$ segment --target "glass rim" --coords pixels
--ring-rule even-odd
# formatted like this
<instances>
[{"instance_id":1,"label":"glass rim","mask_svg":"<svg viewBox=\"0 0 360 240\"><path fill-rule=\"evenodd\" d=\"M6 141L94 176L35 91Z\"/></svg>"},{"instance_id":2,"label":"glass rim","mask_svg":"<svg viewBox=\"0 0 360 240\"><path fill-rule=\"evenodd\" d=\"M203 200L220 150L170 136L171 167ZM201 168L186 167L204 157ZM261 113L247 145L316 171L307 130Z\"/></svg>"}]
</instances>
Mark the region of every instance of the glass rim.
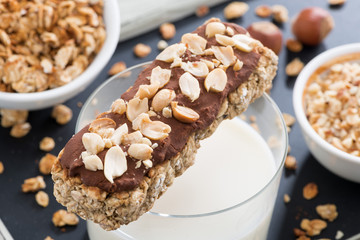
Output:
<instances>
[{"instance_id":1,"label":"glass rim","mask_svg":"<svg viewBox=\"0 0 360 240\"><path fill-rule=\"evenodd\" d=\"M147 214L163 217L170 218L193 218L204 217L221 214L237 208L242 206L254 199L267 189L271 183L273 183L278 175L281 174L285 160L287 155L288 147L288 136L287 132L286 125L281 112L279 108L272 98L265 92L260 98L264 98L272 107L274 109L280 120L281 130L284 134L284 143L283 155L280 163L277 167L275 172L270 179L265 185L249 198L229 207L214 211L196 214L167 214L165 213L148 211ZM97 87L91 95L87 99L81 110L77 119L76 126L76 132L80 130L80 118L84 113L86 108L91 104L92 100L97 94L100 91L108 84L112 81L116 79L121 75L140 67L143 67L150 64L152 62L149 61L132 66L117 74L111 77Z\"/></svg>"}]
</instances>

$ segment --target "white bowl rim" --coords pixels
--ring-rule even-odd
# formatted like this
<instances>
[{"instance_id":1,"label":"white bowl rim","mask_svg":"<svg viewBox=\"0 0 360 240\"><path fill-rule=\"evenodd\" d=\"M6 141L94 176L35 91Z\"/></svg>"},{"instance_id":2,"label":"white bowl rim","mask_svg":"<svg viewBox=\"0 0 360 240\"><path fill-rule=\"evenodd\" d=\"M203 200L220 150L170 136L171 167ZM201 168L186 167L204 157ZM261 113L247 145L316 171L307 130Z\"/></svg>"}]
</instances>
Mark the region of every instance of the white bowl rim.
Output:
<instances>
[{"instance_id":1,"label":"white bowl rim","mask_svg":"<svg viewBox=\"0 0 360 240\"><path fill-rule=\"evenodd\" d=\"M303 130L309 136L320 146L338 157L350 162L353 162L359 164L360 162L360 157L357 157L343 151L333 146L324 139L319 136L316 131L312 128L305 115L303 104L303 95L304 89L309 78L314 71L324 64L337 57L345 55L352 53L360 52L360 43L352 43L339 46L328 50L320 54L314 58L306 65L297 78L295 84L293 91L293 104L296 117Z\"/></svg>"},{"instance_id":2,"label":"white bowl rim","mask_svg":"<svg viewBox=\"0 0 360 240\"><path fill-rule=\"evenodd\" d=\"M70 98L64 98L62 97L69 94L73 94L79 89L84 90L87 85L91 83L90 79L99 73L105 66L111 58L119 40L120 32L120 17L118 4L117 0L107 0L103 2L105 11L109 11L108 15L111 15L111 22L107 23L106 19L104 18L107 36L101 50L95 57L91 64L87 67L83 73L82 73L72 81L60 87L39 92L27 93L14 93L0 92L0 102L3 101L12 102L12 105L17 104L19 105L24 102L28 103L30 102L34 104L34 107L25 109L41 109L46 107L35 106L36 102L45 101L51 99L64 99L68 100Z\"/></svg>"}]
</instances>

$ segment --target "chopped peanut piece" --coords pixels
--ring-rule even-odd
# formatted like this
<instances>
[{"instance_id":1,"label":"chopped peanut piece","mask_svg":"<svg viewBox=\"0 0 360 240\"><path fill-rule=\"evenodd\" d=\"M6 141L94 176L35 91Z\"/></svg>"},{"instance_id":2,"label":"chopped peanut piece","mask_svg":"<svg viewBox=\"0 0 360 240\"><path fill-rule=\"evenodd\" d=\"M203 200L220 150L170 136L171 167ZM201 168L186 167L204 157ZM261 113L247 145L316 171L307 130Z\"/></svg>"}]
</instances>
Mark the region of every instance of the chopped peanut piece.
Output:
<instances>
[{"instance_id":1,"label":"chopped peanut piece","mask_svg":"<svg viewBox=\"0 0 360 240\"><path fill-rule=\"evenodd\" d=\"M0 160L0 173L1 175L4 171L4 166L2 162Z\"/></svg>"},{"instance_id":2,"label":"chopped peanut piece","mask_svg":"<svg viewBox=\"0 0 360 240\"><path fill-rule=\"evenodd\" d=\"M257 7L256 6L255 12L257 16L264 18L270 17L272 14L272 10L270 6L266 5L261 5Z\"/></svg>"},{"instance_id":3,"label":"chopped peanut piece","mask_svg":"<svg viewBox=\"0 0 360 240\"><path fill-rule=\"evenodd\" d=\"M160 40L157 45L157 48L161 51L168 47L168 43L166 41L162 40Z\"/></svg>"},{"instance_id":4,"label":"chopped peanut piece","mask_svg":"<svg viewBox=\"0 0 360 240\"><path fill-rule=\"evenodd\" d=\"M242 17L248 10L249 8L248 4L244 2L233 2L229 4L224 8L224 15L226 19L233 19Z\"/></svg>"},{"instance_id":5,"label":"chopped peanut piece","mask_svg":"<svg viewBox=\"0 0 360 240\"><path fill-rule=\"evenodd\" d=\"M73 213L70 213L65 210L62 209L57 211L53 214L52 220L53 224L57 227L62 227L66 225L77 225L79 221L78 217Z\"/></svg>"},{"instance_id":6,"label":"chopped peanut piece","mask_svg":"<svg viewBox=\"0 0 360 240\"><path fill-rule=\"evenodd\" d=\"M64 125L71 121L73 115L72 110L68 107L62 104L61 104L54 107L52 112L52 116L56 121L59 124Z\"/></svg>"},{"instance_id":7,"label":"chopped peanut piece","mask_svg":"<svg viewBox=\"0 0 360 240\"><path fill-rule=\"evenodd\" d=\"M11 130L10 133L11 136L17 138L21 138L25 136L30 132L31 128L31 127L30 123L29 123L25 122L27 123L22 123L14 125Z\"/></svg>"},{"instance_id":8,"label":"chopped peanut piece","mask_svg":"<svg viewBox=\"0 0 360 240\"><path fill-rule=\"evenodd\" d=\"M347 1L345 0L328 0L328 3L331 5L341 5L345 3Z\"/></svg>"},{"instance_id":9,"label":"chopped peanut piece","mask_svg":"<svg viewBox=\"0 0 360 240\"><path fill-rule=\"evenodd\" d=\"M287 203L289 203L291 200L290 196L288 194L284 194L284 198L283 196L284 200L284 202Z\"/></svg>"},{"instance_id":10,"label":"chopped peanut piece","mask_svg":"<svg viewBox=\"0 0 360 240\"><path fill-rule=\"evenodd\" d=\"M295 59L291 61L291 62L287 64L286 69L286 74L291 77L295 77L296 76L300 73L304 66L304 64L299 58L295 58Z\"/></svg>"},{"instance_id":11,"label":"chopped peanut piece","mask_svg":"<svg viewBox=\"0 0 360 240\"><path fill-rule=\"evenodd\" d=\"M360 106L359 97L360 99L359 83L360 65L356 62L352 62L353 58L346 60L340 60L325 66L321 72L316 71L310 78L311 80L304 91L304 101L305 113L312 128L316 131L319 136L335 147L354 156L360 156L360 137L359 133L360 119L359 110Z\"/></svg>"},{"instance_id":12,"label":"chopped peanut piece","mask_svg":"<svg viewBox=\"0 0 360 240\"><path fill-rule=\"evenodd\" d=\"M300 41L293 39L289 38L291 39L287 39L286 44L287 49L293 52L297 52L295 53L302 51L303 47L302 43Z\"/></svg>"},{"instance_id":13,"label":"chopped peanut piece","mask_svg":"<svg viewBox=\"0 0 360 240\"><path fill-rule=\"evenodd\" d=\"M25 192L35 192L39 190L39 189L43 189L47 186L46 185L42 176L38 176L36 177L25 179L24 183L22 185L22 191Z\"/></svg>"},{"instance_id":14,"label":"chopped peanut piece","mask_svg":"<svg viewBox=\"0 0 360 240\"><path fill-rule=\"evenodd\" d=\"M48 153L43 157L42 157L39 163L39 169L42 174L47 175L51 173L51 169L57 157L54 155Z\"/></svg>"},{"instance_id":15,"label":"chopped peanut piece","mask_svg":"<svg viewBox=\"0 0 360 240\"><path fill-rule=\"evenodd\" d=\"M163 39L167 40L171 39L175 36L176 32L176 29L174 24L170 23L164 23L160 26L159 30L161 35Z\"/></svg>"},{"instance_id":16,"label":"chopped peanut piece","mask_svg":"<svg viewBox=\"0 0 360 240\"><path fill-rule=\"evenodd\" d=\"M274 20L279 23L283 23L287 22L289 18L288 13L288 11L286 7L282 5L274 5L272 8L272 12Z\"/></svg>"},{"instance_id":17,"label":"chopped peanut piece","mask_svg":"<svg viewBox=\"0 0 360 240\"><path fill-rule=\"evenodd\" d=\"M122 61L118 62L112 65L112 66L108 72L109 75L112 76L123 71L127 68L126 65L126 63Z\"/></svg>"},{"instance_id":18,"label":"chopped peanut piece","mask_svg":"<svg viewBox=\"0 0 360 240\"><path fill-rule=\"evenodd\" d=\"M151 47L147 45L140 43L136 45L135 46L133 50L135 55L140 58L143 58L147 56L151 53Z\"/></svg>"},{"instance_id":19,"label":"chopped peanut piece","mask_svg":"<svg viewBox=\"0 0 360 240\"><path fill-rule=\"evenodd\" d=\"M285 168L291 170L295 170L297 167L297 162L295 157L293 156L288 155L285 160Z\"/></svg>"},{"instance_id":20,"label":"chopped peanut piece","mask_svg":"<svg viewBox=\"0 0 360 240\"><path fill-rule=\"evenodd\" d=\"M53 138L49 137L44 137L40 142L39 146L40 150L48 152L54 149L55 145L55 142Z\"/></svg>"},{"instance_id":21,"label":"chopped peanut piece","mask_svg":"<svg viewBox=\"0 0 360 240\"><path fill-rule=\"evenodd\" d=\"M36 201L39 205L43 207L47 207L49 203L49 197L47 193L43 191L39 191L35 196Z\"/></svg>"},{"instance_id":22,"label":"chopped peanut piece","mask_svg":"<svg viewBox=\"0 0 360 240\"><path fill-rule=\"evenodd\" d=\"M311 182L306 185L305 186L303 189L303 197L308 200L312 199L317 196L318 192L318 187L315 183Z\"/></svg>"},{"instance_id":23,"label":"chopped peanut piece","mask_svg":"<svg viewBox=\"0 0 360 240\"><path fill-rule=\"evenodd\" d=\"M52 237L48 236L43 240L54 240Z\"/></svg>"},{"instance_id":24,"label":"chopped peanut piece","mask_svg":"<svg viewBox=\"0 0 360 240\"><path fill-rule=\"evenodd\" d=\"M196 10L196 16L200 18L205 16L209 13L209 9L210 10L208 6L204 5L199 6Z\"/></svg>"}]
</instances>

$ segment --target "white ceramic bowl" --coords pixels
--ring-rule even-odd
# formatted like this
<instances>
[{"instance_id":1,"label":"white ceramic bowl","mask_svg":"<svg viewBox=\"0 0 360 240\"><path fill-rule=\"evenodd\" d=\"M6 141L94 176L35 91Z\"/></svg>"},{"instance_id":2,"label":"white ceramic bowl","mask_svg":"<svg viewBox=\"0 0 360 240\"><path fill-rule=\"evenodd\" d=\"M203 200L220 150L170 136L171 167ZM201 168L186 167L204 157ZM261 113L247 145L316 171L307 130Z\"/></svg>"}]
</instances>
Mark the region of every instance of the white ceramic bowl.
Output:
<instances>
[{"instance_id":1,"label":"white ceramic bowl","mask_svg":"<svg viewBox=\"0 0 360 240\"><path fill-rule=\"evenodd\" d=\"M303 95L304 89L309 78L317 68L331 60L340 56L358 52L360 52L360 43L354 43L333 48L322 53L313 59L307 64L299 75L294 86L293 97L293 104L296 116L301 128L307 145L314 157L326 168L337 175L346 179L349 180L360 183L360 158L349 154L336 148L319 136L313 128L312 128L305 115L303 103Z\"/></svg>"},{"instance_id":2,"label":"white ceramic bowl","mask_svg":"<svg viewBox=\"0 0 360 240\"><path fill-rule=\"evenodd\" d=\"M120 34L120 14L117 0L105 0L104 3L104 16L103 16L107 34L106 39L102 48L93 61L82 74L67 84L63 86L41 92L31 93L10 93L0 92L0 108L21 109L33 110L46 108L63 102L73 97L82 91L93 81L110 59L116 48Z\"/></svg>"}]
</instances>

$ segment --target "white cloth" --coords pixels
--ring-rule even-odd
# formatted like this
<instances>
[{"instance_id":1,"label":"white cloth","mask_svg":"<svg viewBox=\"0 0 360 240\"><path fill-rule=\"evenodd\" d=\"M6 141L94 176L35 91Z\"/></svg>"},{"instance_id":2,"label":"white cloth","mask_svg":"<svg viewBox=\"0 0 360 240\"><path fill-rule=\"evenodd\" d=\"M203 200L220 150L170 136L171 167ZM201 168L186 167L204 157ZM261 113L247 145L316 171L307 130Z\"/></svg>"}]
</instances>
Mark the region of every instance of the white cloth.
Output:
<instances>
[{"instance_id":1,"label":"white cloth","mask_svg":"<svg viewBox=\"0 0 360 240\"><path fill-rule=\"evenodd\" d=\"M226 0L118 0L119 2L121 22L121 28L120 41L122 41L158 27L161 23L168 22L172 22L194 13L199 6L206 5L210 7L225 1Z\"/></svg>"}]
</instances>

